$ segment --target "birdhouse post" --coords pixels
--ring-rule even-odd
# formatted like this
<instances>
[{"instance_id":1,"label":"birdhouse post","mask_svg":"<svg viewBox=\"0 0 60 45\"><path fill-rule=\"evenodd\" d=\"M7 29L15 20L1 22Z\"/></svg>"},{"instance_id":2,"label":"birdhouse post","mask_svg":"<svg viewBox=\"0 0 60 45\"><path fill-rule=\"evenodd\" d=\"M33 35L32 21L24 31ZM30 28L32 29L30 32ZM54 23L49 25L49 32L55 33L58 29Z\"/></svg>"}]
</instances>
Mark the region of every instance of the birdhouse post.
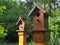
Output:
<instances>
[{"instance_id":1,"label":"birdhouse post","mask_svg":"<svg viewBox=\"0 0 60 45\"><path fill-rule=\"evenodd\" d=\"M48 45L49 39L49 33L47 32L48 26L48 17L47 13L43 8L36 4L35 5L31 11L28 16L30 16L33 20L33 25L32 34L32 38L35 43L35 45Z\"/></svg>"},{"instance_id":2,"label":"birdhouse post","mask_svg":"<svg viewBox=\"0 0 60 45\"><path fill-rule=\"evenodd\" d=\"M15 30L18 32L19 40L19 45L26 45L26 29L25 31L26 25L26 20L23 18L19 18L18 22L15 24L19 26L19 30Z\"/></svg>"}]
</instances>

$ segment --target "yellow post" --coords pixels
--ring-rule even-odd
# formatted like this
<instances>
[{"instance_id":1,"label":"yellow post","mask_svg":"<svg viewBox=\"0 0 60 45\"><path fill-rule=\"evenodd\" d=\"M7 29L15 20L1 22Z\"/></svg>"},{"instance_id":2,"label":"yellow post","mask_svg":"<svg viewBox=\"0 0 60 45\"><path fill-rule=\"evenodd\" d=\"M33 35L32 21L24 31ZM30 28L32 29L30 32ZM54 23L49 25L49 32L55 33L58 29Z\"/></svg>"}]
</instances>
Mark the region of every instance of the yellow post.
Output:
<instances>
[{"instance_id":1,"label":"yellow post","mask_svg":"<svg viewBox=\"0 0 60 45\"><path fill-rule=\"evenodd\" d=\"M25 32L21 31L22 32L18 32L19 38L19 45L26 45L26 36Z\"/></svg>"}]
</instances>

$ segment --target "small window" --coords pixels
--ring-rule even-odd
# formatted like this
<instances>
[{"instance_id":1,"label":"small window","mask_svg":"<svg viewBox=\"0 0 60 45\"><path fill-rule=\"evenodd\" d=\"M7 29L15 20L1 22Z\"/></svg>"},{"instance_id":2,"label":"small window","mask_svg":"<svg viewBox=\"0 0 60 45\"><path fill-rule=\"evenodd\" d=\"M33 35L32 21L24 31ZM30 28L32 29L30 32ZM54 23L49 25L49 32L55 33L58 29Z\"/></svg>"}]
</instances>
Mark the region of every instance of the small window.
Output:
<instances>
[{"instance_id":1,"label":"small window","mask_svg":"<svg viewBox=\"0 0 60 45\"><path fill-rule=\"evenodd\" d=\"M36 16L39 17L40 15L40 13L38 12L36 12Z\"/></svg>"},{"instance_id":2,"label":"small window","mask_svg":"<svg viewBox=\"0 0 60 45\"><path fill-rule=\"evenodd\" d=\"M35 16L39 17L40 15L39 11L40 13L40 9L39 9L36 7L34 11L35 15Z\"/></svg>"}]
</instances>

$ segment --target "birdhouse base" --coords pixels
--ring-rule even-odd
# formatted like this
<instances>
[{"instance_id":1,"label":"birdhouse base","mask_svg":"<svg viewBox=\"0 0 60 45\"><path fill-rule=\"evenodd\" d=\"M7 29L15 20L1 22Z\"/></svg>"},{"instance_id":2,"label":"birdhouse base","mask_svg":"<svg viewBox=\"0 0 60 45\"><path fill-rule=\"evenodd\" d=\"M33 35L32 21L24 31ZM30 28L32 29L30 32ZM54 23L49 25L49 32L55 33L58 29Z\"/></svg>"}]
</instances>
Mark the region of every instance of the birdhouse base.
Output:
<instances>
[{"instance_id":1,"label":"birdhouse base","mask_svg":"<svg viewBox=\"0 0 60 45\"><path fill-rule=\"evenodd\" d=\"M41 43L37 42L35 42L35 45L48 45L48 42Z\"/></svg>"}]
</instances>

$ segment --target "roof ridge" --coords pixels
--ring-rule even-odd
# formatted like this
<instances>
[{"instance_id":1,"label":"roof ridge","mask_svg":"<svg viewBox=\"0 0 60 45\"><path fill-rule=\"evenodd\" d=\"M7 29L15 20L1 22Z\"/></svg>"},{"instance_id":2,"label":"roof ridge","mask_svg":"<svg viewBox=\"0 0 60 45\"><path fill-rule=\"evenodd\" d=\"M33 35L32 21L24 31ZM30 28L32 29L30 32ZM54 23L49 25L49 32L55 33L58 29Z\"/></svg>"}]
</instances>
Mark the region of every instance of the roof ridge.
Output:
<instances>
[{"instance_id":1,"label":"roof ridge","mask_svg":"<svg viewBox=\"0 0 60 45\"><path fill-rule=\"evenodd\" d=\"M34 2L34 6L28 15L29 17L30 15L33 11L35 8L36 7L43 11L45 14L46 12L44 8L41 8L43 7L39 5L35 3Z\"/></svg>"}]
</instances>

